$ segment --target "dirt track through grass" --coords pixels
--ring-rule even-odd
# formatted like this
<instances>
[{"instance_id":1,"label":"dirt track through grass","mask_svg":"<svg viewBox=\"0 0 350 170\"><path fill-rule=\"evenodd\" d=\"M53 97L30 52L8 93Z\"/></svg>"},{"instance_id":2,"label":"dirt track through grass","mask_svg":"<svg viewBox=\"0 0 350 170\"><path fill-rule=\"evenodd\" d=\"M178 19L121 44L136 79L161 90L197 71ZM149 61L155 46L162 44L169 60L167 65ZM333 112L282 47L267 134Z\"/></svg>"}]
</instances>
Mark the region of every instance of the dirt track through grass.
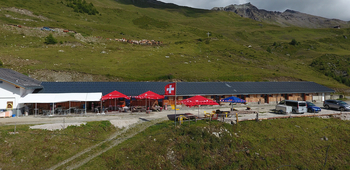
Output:
<instances>
[{"instance_id":1,"label":"dirt track through grass","mask_svg":"<svg viewBox=\"0 0 350 170\"><path fill-rule=\"evenodd\" d=\"M157 119L131 125L130 127L123 130L112 135L107 139L78 153L70 158L67 159L49 168L50 170L57 169L74 169L78 168L91 160L114 147L128 139L143 131L147 128L153 125L162 121L166 120L166 118L161 118L163 119ZM97 148L102 145L105 144L110 145L101 150Z\"/></svg>"}]
</instances>

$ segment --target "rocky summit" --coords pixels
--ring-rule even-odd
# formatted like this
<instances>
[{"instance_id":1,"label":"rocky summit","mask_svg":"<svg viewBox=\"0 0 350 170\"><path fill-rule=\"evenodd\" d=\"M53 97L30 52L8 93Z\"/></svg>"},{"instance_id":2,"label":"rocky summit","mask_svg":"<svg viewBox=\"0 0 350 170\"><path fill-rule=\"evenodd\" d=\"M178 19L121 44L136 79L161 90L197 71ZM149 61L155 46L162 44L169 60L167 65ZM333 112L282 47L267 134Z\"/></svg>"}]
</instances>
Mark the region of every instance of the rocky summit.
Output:
<instances>
[{"instance_id":1,"label":"rocky summit","mask_svg":"<svg viewBox=\"0 0 350 170\"><path fill-rule=\"evenodd\" d=\"M224 7L215 7L211 10L222 11L226 11L233 12L243 17L249 18L254 20L268 23L286 27L287 26L293 26L309 28L327 28L342 27L347 28L350 26L348 21L344 21L337 19L330 19L312 15L303 13L296 11L287 9L283 12L273 11L268 11L263 9L259 9L255 6L250 3L235 5L231 5Z\"/></svg>"}]
</instances>

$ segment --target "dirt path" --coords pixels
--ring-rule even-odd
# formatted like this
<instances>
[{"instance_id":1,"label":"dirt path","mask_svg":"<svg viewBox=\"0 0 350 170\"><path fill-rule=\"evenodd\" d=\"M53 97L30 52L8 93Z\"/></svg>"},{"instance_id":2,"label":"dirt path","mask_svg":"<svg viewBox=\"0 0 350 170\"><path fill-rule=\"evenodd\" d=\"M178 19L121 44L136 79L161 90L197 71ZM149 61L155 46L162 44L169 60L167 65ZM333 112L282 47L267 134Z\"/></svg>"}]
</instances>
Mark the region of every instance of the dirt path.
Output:
<instances>
[{"instance_id":1,"label":"dirt path","mask_svg":"<svg viewBox=\"0 0 350 170\"><path fill-rule=\"evenodd\" d=\"M166 120L166 118L160 118L162 119L157 119L143 122L132 125L128 128L126 128L123 130L112 135L107 139L106 140L99 143L88 148L87 148L73 156L49 168L51 170L59 168L60 169L75 169L85 164L94 158L109 150L114 147L128 139L143 131L147 128L153 125L162 121ZM98 147L107 143L109 146L102 150L98 150ZM85 158L83 157L87 155L90 155Z\"/></svg>"}]
</instances>

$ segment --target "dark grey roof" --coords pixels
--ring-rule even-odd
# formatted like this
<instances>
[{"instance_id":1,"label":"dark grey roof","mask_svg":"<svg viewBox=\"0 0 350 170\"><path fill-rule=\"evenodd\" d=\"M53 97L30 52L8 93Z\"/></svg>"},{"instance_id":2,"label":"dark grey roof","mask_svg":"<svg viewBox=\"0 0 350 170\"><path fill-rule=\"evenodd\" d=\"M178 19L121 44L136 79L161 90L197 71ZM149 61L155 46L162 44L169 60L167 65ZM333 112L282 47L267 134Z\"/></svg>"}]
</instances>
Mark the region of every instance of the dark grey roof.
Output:
<instances>
[{"instance_id":1,"label":"dark grey roof","mask_svg":"<svg viewBox=\"0 0 350 170\"><path fill-rule=\"evenodd\" d=\"M0 80L5 81L20 87L27 89L39 89L44 88L40 85L41 83L41 82L35 79L29 77L23 74L17 72L10 69L0 68Z\"/></svg>"},{"instance_id":2,"label":"dark grey roof","mask_svg":"<svg viewBox=\"0 0 350 170\"><path fill-rule=\"evenodd\" d=\"M177 82L177 95L182 96L207 95L222 95L255 94L274 94L297 93L316 93L335 92L332 89L313 82ZM169 84L169 82L44 82L41 84L45 88L38 93L68 93L91 92L102 92L104 95L116 90L128 96L136 96L150 90L159 94L164 94L165 85Z\"/></svg>"},{"instance_id":3,"label":"dark grey roof","mask_svg":"<svg viewBox=\"0 0 350 170\"><path fill-rule=\"evenodd\" d=\"M164 86L169 83L162 82L43 82L42 85L45 88L38 93L79 93L96 92L100 92L104 95L116 90L126 95L131 96L136 96L150 90L156 93L160 94L164 94Z\"/></svg>"},{"instance_id":4,"label":"dark grey roof","mask_svg":"<svg viewBox=\"0 0 350 170\"><path fill-rule=\"evenodd\" d=\"M301 93L311 93L334 92L334 90L316 83L312 82L185 82L180 84L179 88L182 94L194 94L192 95L202 94L210 95L211 94L221 95L234 94L232 95L239 94L268 94Z\"/></svg>"}]
</instances>

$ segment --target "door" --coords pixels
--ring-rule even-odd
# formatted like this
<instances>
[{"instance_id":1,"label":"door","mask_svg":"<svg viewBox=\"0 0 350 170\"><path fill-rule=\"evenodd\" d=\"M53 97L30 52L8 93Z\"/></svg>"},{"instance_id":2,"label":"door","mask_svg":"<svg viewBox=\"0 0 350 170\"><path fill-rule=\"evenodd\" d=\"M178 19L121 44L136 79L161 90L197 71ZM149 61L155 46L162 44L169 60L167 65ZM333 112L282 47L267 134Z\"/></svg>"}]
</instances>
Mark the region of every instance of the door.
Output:
<instances>
[{"instance_id":1,"label":"door","mask_svg":"<svg viewBox=\"0 0 350 170\"><path fill-rule=\"evenodd\" d=\"M269 103L269 95L265 94L264 100L265 98L265 103Z\"/></svg>"}]
</instances>

